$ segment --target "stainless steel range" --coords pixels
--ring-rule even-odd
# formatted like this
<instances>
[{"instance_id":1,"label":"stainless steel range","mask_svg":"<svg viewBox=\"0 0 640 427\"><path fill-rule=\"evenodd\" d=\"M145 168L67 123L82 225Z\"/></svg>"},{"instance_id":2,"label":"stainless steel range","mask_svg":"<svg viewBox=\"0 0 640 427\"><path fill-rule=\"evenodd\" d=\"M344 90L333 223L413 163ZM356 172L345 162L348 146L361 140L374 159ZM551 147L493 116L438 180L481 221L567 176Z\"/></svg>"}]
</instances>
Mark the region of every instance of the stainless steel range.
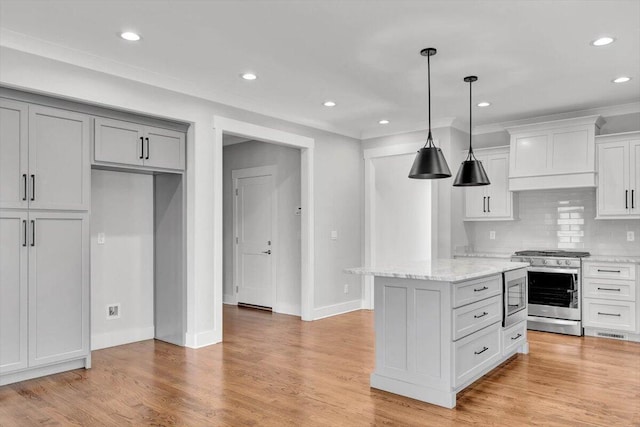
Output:
<instances>
[{"instance_id":1,"label":"stainless steel range","mask_svg":"<svg viewBox=\"0 0 640 427\"><path fill-rule=\"evenodd\" d=\"M571 252L559 250L540 251L534 250L516 252L512 257L512 261L529 262L528 275L528 310L527 325L528 329L560 333L580 336L583 335L581 317L582 267L581 258L591 255L587 252Z\"/></svg>"}]
</instances>

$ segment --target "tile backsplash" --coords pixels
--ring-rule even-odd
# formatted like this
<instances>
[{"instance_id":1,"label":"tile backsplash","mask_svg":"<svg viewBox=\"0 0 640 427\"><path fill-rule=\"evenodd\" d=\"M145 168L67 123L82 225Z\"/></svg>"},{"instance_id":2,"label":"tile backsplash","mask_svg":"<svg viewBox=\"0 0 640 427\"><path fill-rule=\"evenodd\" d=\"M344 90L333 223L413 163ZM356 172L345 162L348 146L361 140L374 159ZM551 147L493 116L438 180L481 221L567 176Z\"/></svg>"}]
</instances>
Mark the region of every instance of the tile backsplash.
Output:
<instances>
[{"instance_id":1,"label":"tile backsplash","mask_svg":"<svg viewBox=\"0 0 640 427\"><path fill-rule=\"evenodd\" d=\"M479 252L510 252L527 249L549 249L584 250L601 255L640 255L640 220L595 220L596 212L596 194L594 188L574 189L527 191L517 193L514 203L518 205L518 220L508 221L465 222L465 228L469 243L468 251ZM632 242L627 241L627 231L634 231L636 240ZM495 231L495 240L489 239L491 231Z\"/></svg>"}]
</instances>

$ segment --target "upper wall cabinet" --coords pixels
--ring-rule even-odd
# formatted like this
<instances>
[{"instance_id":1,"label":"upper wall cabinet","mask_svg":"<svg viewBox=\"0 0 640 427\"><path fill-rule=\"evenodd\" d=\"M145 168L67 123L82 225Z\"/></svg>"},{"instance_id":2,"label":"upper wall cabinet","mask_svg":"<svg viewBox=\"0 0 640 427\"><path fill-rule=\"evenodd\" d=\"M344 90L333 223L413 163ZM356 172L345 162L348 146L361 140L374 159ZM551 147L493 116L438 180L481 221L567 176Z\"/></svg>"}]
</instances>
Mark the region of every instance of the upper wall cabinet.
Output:
<instances>
[{"instance_id":1,"label":"upper wall cabinet","mask_svg":"<svg viewBox=\"0 0 640 427\"><path fill-rule=\"evenodd\" d=\"M596 187L595 162L595 137L604 121L599 115L512 127L507 129L510 134L510 156L509 189L513 191L561 188Z\"/></svg>"},{"instance_id":2,"label":"upper wall cabinet","mask_svg":"<svg viewBox=\"0 0 640 427\"><path fill-rule=\"evenodd\" d=\"M4 99L0 99L0 208L17 208L71 210L88 210L90 193L89 117L82 114Z\"/></svg>"},{"instance_id":3,"label":"upper wall cabinet","mask_svg":"<svg viewBox=\"0 0 640 427\"><path fill-rule=\"evenodd\" d=\"M185 160L185 135L179 132L153 127L140 125L135 123L103 118L95 118L95 137L94 158L95 164L113 164L135 166L145 169L158 170L184 170Z\"/></svg>"},{"instance_id":4,"label":"upper wall cabinet","mask_svg":"<svg viewBox=\"0 0 640 427\"><path fill-rule=\"evenodd\" d=\"M597 203L597 219L623 219L640 218L640 132L628 132L626 133L605 135L596 137L598 174Z\"/></svg>"},{"instance_id":5,"label":"upper wall cabinet","mask_svg":"<svg viewBox=\"0 0 640 427\"><path fill-rule=\"evenodd\" d=\"M471 187L465 188L465 220L469 221L486 220L512 220L514 216L513 200L514 196L508 187L509 165L509 147L499 147L495 148L474 150L477 159L481 161L489 178L491 184L487 186Z\"/></svg>"}]
</instances>

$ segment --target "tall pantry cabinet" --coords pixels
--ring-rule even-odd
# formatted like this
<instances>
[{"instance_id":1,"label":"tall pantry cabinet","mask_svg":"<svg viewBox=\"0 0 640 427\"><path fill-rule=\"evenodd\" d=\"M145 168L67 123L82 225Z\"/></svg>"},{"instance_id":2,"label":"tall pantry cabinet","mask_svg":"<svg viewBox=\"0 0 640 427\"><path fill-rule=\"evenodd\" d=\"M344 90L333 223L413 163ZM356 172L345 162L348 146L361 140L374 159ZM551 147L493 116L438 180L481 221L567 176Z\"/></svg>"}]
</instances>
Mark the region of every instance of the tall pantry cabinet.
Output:
<instances>
[{"instance_id":1,"label":"tall pantry cabinet","mask_svg":"<svg viewBox=\"0 0 640 427\"><path fill-rule=\"evenodd\" d=\"M90 366L89 331L89 237L88 214L90 203L90 118L83 114L0 98L0 385L69 369Z\"/></svg>"}]
</instances>

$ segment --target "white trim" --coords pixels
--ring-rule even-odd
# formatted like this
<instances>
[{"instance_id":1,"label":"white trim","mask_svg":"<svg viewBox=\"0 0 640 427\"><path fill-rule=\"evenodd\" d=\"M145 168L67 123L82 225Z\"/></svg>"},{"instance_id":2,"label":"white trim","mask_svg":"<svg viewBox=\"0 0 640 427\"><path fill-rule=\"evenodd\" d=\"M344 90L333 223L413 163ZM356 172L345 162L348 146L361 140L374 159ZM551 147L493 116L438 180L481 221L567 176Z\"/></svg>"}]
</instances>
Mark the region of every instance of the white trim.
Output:
<instances>
[{"instance_id":1,"label":"white trim","mask_svg":"<svg viewBox=\"0 0 640 427\"><path fill-rule=\"evenodd\" d=\"M235 301L238 302L238 292L236 291L238 284L238 265L239 255L237 251L239 246L235 239L239 236L238 227L238 186L238 179L266 176L271 176L270 188L271 198L271 245L269 248L271 252L270 260L271 264L271 306L274 311L277 305L277 274L278 238L278 211L277 207L278 201L278 197L276 187L276 182L278 174L278 169L276 165L266 165L268 166L238 169L232 170L232 188L234 193L233 198L233 243L234 247L232 265L232 289Z\"/></svg>"},{"instance_id":2,"label":"white trim","mask_svg":"<svg viewBox=\"0 0 640 427\"><path fill-rule=\"evenodd\" d=\"M27 380L46 376L82 368L89 369L91 366L91 356L82 358L44 366L28 368L29 369L4 374L0 375L0 386L1 386Z\"/></svg>"},{"instance_id":3,"label":"white trim","mask_svg":"<svg viewBox=\"0 0 640 427\"><path fill-rule=\"evenodd\" d=\"M214 329L194 334L189 334L189 333L185 335L185 346L191 348L195 349L205 347L219 342L217 339L218 331ZM222 312L222 303L219 308Z\"/></svg>"},{"instance_id":4,"label":"white trim","mask_svg":"<svg viewBox=\"0 0 640 427\"><path fill-rule=\"evenodd\" d=\"M148 326L150 327L140 328L128 329L91 335L91 349L92 351L145 340L154 339L155 335L155 330L154 326Z\"/></svg>"},{"instance_id":5,"label":"white trim","mask_svg":"<svg viewBox=\"0 0 640 427\"><path fill-rule=\"evenodd\" d=\"M375 265L376 244L375 233L376 214L375 197L375 166L372 159L377 158L415 153L424 145L424 141L417 141L415 142L367 149L363 149L365 179L364 180L364 189L365 193L364 202L365 215L364 234L364 265L368 267ZM372 276L364 276L363 280L362 305L362 309L374 310L374 281ZM431 231L432 235L431 252L433 258L437 252L437 246L432 243L438 240L433 238L437 228L437 223L433 223L433 219L438 217L432 214L432 218ZM437 200L437 186L431 186L431 201ZM438 140L434 140L434 143L439 146ZM438 211L431 209L434 212Z\"/></svg>"},{"instance_id":6,"label":"white trim","mask_svg":"<svg viewBox=\"0 0 640 427\"><path fill-rule=\"evenodd\" d=\"M345 302L327 306L320 307L314 309L314 320L317 320L338 315L346 313L353 311L361 310L363 304L362 300L354 300Z\"/></svg>"},{"instance_id":7,"label":"white trim","mask_svg":"<svg viewBox=\"0 0 640 427\"><path fill-rule=\"evenodd\" d=\"M386 126L373 128L362 131L360 139L364 140L415 132L427 132L429 129L423 126L401 129L393 129L393 127ZM456 117L444 117L446 118L434 119L432 122L432 129L443 128L450 128L452 127L462 131L468 131L468 124Z\"/></svg>"},{"instance_id":8,"label":"white trim","mask_svg":"<svg viewBox=\"0 0 640 427\"><path fill-rule=\"evenodd\" d=\"M295 316L300 317L301 313L300 306L295 304L277 303L275 308L274 310L276 313Z\"/></svg>"},{"instance_id":9,"label":"white trim","mask_svg":"<svg viewBox=\"0 0 640 427\"><path fill-rule=\"evenodd\" d=\"M237 305L237 301L235 297L235 293L233 294L224 294L223 297L223 304L232 305Z\"/></svg>"},{"instance_id":10,"label":"white trim","mask_svg":"<svg viewBox=\"0 0 640 427\"><path fill-rule=\"evenodd\" d=\"M220 164L216 164L216 178L220 183L220 187L216 186L216 215L222 218L222 143L223 133L227 133L266 142L299 148L301 152L301 205L302 209L301 222L301 319L308 321L313 320L314 292L314 183L314 139L274 129L235 120L219 116L214 116L213 121L216 132L216 155L220 160ZM216 224L215 234L216 240L215 263L222 263L222 222ZM220 316L220 329L222 324L222 280L220 280L216 295L215 304Z\"/></svg>"}]
</instances>

